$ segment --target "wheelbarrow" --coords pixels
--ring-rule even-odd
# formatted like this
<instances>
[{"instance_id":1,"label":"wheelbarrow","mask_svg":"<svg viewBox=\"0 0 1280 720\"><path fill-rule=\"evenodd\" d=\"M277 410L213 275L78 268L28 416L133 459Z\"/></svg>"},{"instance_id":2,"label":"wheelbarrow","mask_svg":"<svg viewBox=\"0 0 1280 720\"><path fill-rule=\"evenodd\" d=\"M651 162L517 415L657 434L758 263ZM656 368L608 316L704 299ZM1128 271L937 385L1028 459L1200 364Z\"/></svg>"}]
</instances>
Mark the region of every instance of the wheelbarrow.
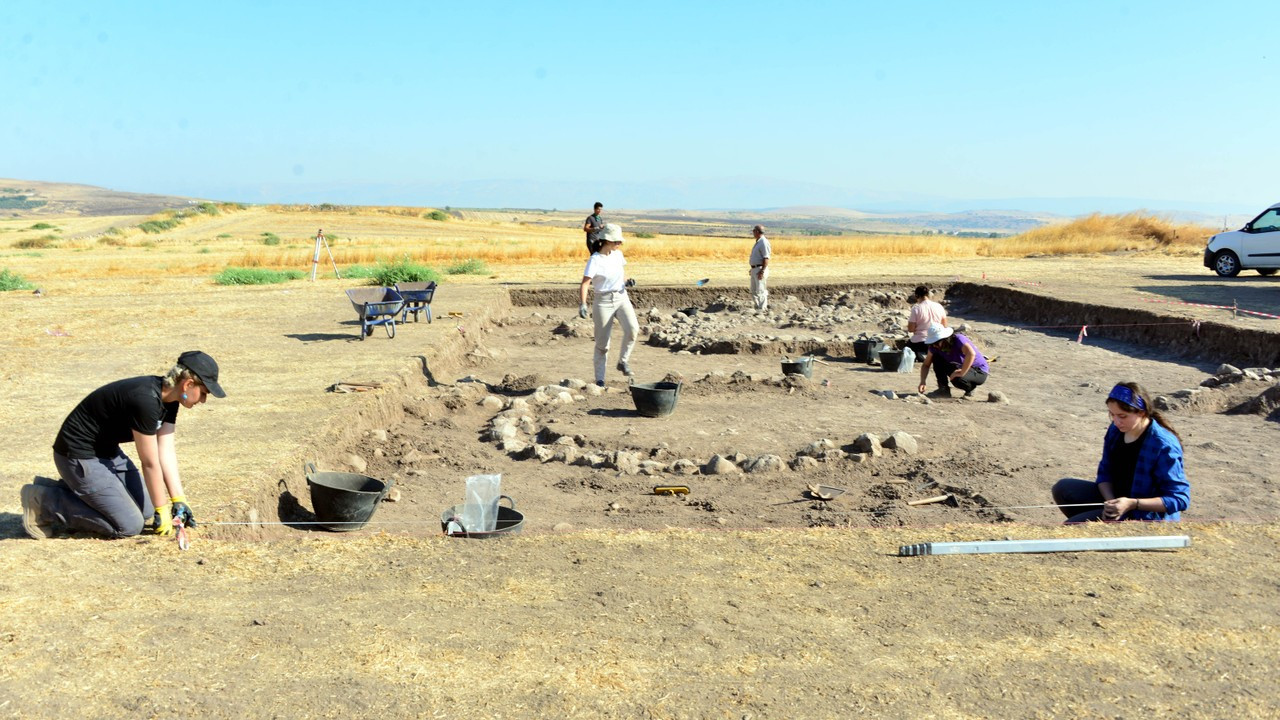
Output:
<instances>
[{"instance_id":1,"label":"wheelbarrow","mask_svg":"<svg viewBox=\"0 0 1280 720\"><path fill-rule=\"evenodd\" d=\"M357 313L361 323L360 336L362 340L372 334L374 326L384 325L389 338L394 338L396 316L401 313L404 305L404 299L395 289L387 287L349 289L345 291Z\"/></svg>"},{"instance_id":2,"label":"wheelbarrow","mask_svg":"<svg viewBox=\"0 0 1280 720\"><path fill-rule=\"evenodd\" d=\"M394 288L401 294L405 302L402 312L401 322L407 322L408 315L412 312L415 322L417 322L419 313L425 311L428 322L432 323L432 312L430 307L437 285L435 281L430 282L404 282L395 284Z\"/></svg>"}]
</instances>

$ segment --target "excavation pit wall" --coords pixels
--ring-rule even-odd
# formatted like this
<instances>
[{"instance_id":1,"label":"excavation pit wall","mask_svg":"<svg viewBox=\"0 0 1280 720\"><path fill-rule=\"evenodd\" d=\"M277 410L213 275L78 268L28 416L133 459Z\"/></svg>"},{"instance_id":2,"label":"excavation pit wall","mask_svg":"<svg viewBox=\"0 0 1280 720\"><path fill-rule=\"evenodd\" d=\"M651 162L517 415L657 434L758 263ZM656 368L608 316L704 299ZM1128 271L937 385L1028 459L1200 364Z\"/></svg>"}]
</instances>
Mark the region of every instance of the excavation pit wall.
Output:
<instances>
[{"instance_id":1,"label":"excavation pit wall","mask_svg":"<svg viewBox=\"0 0 1280 720\"><path fill-rule=\"evenodd\" d=\"M534 529L549 530L562 525L549 509L564 501L569 526L627 529L635 527L708 526L728 516L731 526L842 526L1023 518L992 509L1010 500L990 488L966 486L962 477L989 474L1015 476L1018 469L983 457L966 458L962 473L951 476L939 471L938 458L894 451L858 459L854 439L864 432L880 436L927 427L927 415L867 427L847 422L848 432L830 437L837 452L817 456L802 450L825 437L790 438L778 446L722 457L745 472L724 475L629 472L622 466L684 458L700 466L713 463L707 455L679 458L668 447L625 437L583 437L565 427L606 417L641 436L652 426L632 417L630 397L616 384L587 410L588 418L573 416L569 405L545 407L531 415L526 447L508 450L490 435L496 419L539 387L504 387L497 378L521 373L521 351L516 347L505 357L484 345L496 329L501 332L519 308L564 309L564 318L574 318L578 295L575 288L510 289L484 318L472 318L470 331L436 347L428 367L405 367L381 389L358 397L359 408L316 442L313 455L322 470L347 470L348 456L378 450L376 438L387 437L382 456L368 458L367 474L380 479L394 475L407 500L381 506L375 518L405 521L396 531L434 534L448 494L461 501L461 479L470 474L505 471L515 482L534 483L564 494L536 496ZM959 283L935 288L935 295L971 319L975 313L1006 318L1028 325L1123 324L1123 328L1099 330L1099 335L1136 344L1160 344L1171 354L1221 361L1223 348L1236 351L1229 359L1248 365L1275 365L1274 356L1260 355L1257 331L1242 331L1215 323L1201 323L1202 336L1211 331L1212 347L1186 344L1186 326L1175 336L1160 322L1183 319L1126 309L1069 302L1002 287ZM728 394L752 405L823 402L818 385L787 384L770 375L688 379L686 411L693 411L700 399ZM276 522L305 522L310 498L297 460L281 464L277 482L264 489L254 507L255 517ZM901 310L915 282L779 286L770 293L779 302L789 294L808 304L837 292L893 292L892 309ZM691 288L650 288L632 293L637 309L706 306L735 290ZM848 343L803 348L793 344L746 343L721 347L720 354L744 356L812 352L843 359L853 355ZM931 492L950 494L946 514L902 513L893 502ZM816 483L843 485L851 491L839 505L797 495L797 488ZM604 456L588 466L538 455L532 445L555 446L572 442L575 454ZM653 497L651 486L683 480L699 486L691 497ZM789 466L800 457L812 457L778 473L744 471L773 454ZM797 499L775 517L748 514L780 496ZM247 530L245 534L271 535L293 531L264 526ZM739 499L745 479L763 489ZM898 399L899 415L922 412ZM466 372L477 376L471 381L450 382ZM546 384L557 383L567 372L545 377ZM481 405L487 396L495 396L498 406ZM580 395L581 387L563 387L571 395ZM620 464L618 450L629 454ZM424 471L418 461L434 464ZM582 520L594 512L598 520Z\"/></svg>"}]
</instances>

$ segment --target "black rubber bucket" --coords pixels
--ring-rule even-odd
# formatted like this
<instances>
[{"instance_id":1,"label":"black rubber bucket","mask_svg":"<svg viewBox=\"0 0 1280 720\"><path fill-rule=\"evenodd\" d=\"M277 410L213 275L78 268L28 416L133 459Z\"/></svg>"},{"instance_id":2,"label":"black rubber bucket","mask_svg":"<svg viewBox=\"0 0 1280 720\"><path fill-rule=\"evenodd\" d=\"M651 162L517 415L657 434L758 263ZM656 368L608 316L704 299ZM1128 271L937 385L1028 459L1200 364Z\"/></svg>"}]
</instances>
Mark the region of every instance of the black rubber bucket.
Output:
<instances>
[{"instance_id":1,"label":"black rubber bucket","mask_svg":"<svg viewBox=\"0 0 1280 720\"><path fill-rule=\"evenodd\" d=\"M869 352L875 341L867 339L858 339L853 342L853 346L855 361L870 363Z\"/></svg>"},{"instance_id":2,"label":"black rubber bucket","mask_svg":"<svg viewBox=\"0 0 1280 720\"><path fill-rule=\"evenodd\" d=\"M887 350L879 353L878 357L883 371L896 372L903 358L904 352L896 350Z\"/></svg>"},{"instance_id":3,"label":"black rubber bucket","mask_svg":"<svg viewBox=\"0 0 1280 720\"><path fill-rule=\"evenodd\" d=\"M658 418L670 415L675 409L682 383L664 382L656 383L630 384L630 390L637 412L642 416Z\"/></svg>"},{"instance_id":4,"label":"black rubber bucket","mask_svg":"<svg viewBox=\"0 0 1280 720\"><path fill-rule=\"evenodd\" d=\"M317 472L312 464L308 463L306 478L310 492L312 508L320 527L333 531L349 531L361 529L371 519L378 505L390 489L391 481L382 481L361 474L336 472Z\"/></svg>"},{"instance_id":5,"label":"black rubber bucket","mask_svg":"<svg viewBox=\"0 0 1280 720\"><path fill-rule=\"evenodd\" d=\"M524 515L514 509L515 502L510 496L502 495L499 500L505 499L511 503L511 508L499 504L496 528L492 531L469 531L463 526L462 517L464 505L456 505L449 508L442 513L441 520L442 531L449 537L474 539L495 539L507 537L518 534L523 530Z\"/></svg>"},{"instance_id":6,"label":"black rubber bucket","mask_svg":"<svg viewBox=\"0 0 1280 720\"><path fill-rule=\"evenodd\" d=\"M813 358L809 357L788 361L784 360L781 364L783 375L794 374L802 375L807 378L812 378L812 374Z\"/></svg>"}]
</instances>

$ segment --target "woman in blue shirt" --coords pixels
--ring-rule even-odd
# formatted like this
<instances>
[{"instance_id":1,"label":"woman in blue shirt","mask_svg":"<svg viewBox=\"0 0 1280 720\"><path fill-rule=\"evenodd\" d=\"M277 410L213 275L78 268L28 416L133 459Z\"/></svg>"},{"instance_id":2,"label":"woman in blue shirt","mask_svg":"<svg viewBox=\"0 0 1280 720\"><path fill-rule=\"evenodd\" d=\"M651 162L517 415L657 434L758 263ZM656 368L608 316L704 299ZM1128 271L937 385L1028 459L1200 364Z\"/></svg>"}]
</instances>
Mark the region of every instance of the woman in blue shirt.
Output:
<instances>
[{"instance_id":1,"label":"woman in blue shirt","mask_svg":"<svg viewBox=\"0 0 1280 720\"><path fill-rule=\"evenodd\" d=\"M1148 392L1136 383L1122 381L1112 389L1106 402L1112 422L1107 431L1095 482L1071 478L1060 480L1052 489L1054 501L1071 523L1099 520L1113 521L1122 520L1177 521L1189 504L1189 486L1185 476L1180 438L1164 417L1154 408ZM1102 505L1083 509L1079 505Z\"/></svg>"}]
</instances>

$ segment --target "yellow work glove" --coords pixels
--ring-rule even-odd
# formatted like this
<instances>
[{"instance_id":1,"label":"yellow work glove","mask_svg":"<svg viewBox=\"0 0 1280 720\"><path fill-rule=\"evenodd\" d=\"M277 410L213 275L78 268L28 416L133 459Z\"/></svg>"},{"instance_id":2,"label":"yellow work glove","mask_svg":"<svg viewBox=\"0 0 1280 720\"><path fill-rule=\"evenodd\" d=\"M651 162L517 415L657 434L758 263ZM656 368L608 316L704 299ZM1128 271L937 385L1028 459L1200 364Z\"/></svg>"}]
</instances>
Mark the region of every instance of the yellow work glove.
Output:
<instances>
[{"instance_id":1,"label":"yellow work glove","mask_svg":"<svg viewBox=\"0 0 1280 720\"><path fill-rule=\"evenodd\" d=\"M175 531L173 524L172 508L170 504L164 504L155 508L154 525L154 530L157 535L166 536L172 535Z\"/></svg>"}]
</instances>

